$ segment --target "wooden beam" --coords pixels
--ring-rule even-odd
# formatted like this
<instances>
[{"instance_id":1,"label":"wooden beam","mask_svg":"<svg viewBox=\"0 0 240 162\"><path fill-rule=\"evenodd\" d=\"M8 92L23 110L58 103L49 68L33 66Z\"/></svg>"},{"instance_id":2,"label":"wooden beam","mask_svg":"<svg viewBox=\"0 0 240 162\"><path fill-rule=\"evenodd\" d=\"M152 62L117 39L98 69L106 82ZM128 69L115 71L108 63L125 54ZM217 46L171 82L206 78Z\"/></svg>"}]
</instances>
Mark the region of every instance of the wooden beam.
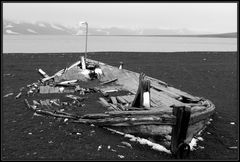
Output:
<instances>
[{"instance_id":1,"label":"wooden beam","mask_svg":"<svg viewBox=\"0 0 240 162\"><path fill-rule=\"evenodd\" d=\"M108 84L114 82L118 80L118 78L113 78L115 79L110 80L100 83L102 85Z\"/></svg>"},{"instance_id":2,"label":"wooden beam","mask_svg":"<svg viewBox=\"0 0 240 162\"><path fill-rule=\"evenodd\" d=\"M106 112L106 114L109 114L114 116L129 115L161 115L165 114L168 115L172 115L172 111L171 109L167 110L163 109L165 110L161 110L156 108L157 109L151 110L147 110L131 111L126 111L114 112L116 111L110 112Z\"/></svg>"},{"instance_id":3,"label":"wooden beam","mask_svg":"<svg viewBox=\"0 0 240 162\"><path fill-rule=\"evenodd\" d=\"M174 107L173 110L173 115L177 116L176 117L176 124L173 126L171 138L171 151L175 156L178 153L179 149L179 145L183 143L186 138L188 127L189 124L191 111L190 110L188 107L180 106L182 107Z\"/></svg>"},{"instance_id":4,"label":"wooden beam","mask_svg":"<svg viewBox=\"0 0 240 162\"><path fill-rule=\"evenodd\" d=\"M114 105L118 104L117 103L117 101L116 97L112 97L114 96L110 97L111 100Z\"/></svg>"},{"instance_id":5,"label":"wooden beam","mask_svg":"<svg viewBox=\"0 0 240 162\"><path fill-rule=\"evenodd\" d=\"M192 124L198 122L207 118L211 116L214 112L215 107L212 105L213 106L209 108L204 111L200 112L198 112L191 114L191 117L189 123Z\"/></svg>"},{"instance_id":6,"label":"wooden beam","mask_svg":"<svg viewBox=\"0 0 240 162\"><path fill-rule=\"evenodd\" d=\"M121 96L117 96L116 99L117 99L119 103L126 104L127 103Z\"/></svg>"},{"instance_id":7,"label":"wooden beam","mask_svg":"<svg viewBox=\"0 0 240 162\"><path fill-rule=\"evenodd\" d=\"M138 116L140 117L134 116L136 117L128 117L122 118L124 117L119 117L96 119L82 119L82 118L72 122L80 123L84 123L95 124L101 126L123 126L140 125L142 124L147 125L175 125L175 118L164 116L166 117L152 116Z\"/></svg>"}]
</instances>

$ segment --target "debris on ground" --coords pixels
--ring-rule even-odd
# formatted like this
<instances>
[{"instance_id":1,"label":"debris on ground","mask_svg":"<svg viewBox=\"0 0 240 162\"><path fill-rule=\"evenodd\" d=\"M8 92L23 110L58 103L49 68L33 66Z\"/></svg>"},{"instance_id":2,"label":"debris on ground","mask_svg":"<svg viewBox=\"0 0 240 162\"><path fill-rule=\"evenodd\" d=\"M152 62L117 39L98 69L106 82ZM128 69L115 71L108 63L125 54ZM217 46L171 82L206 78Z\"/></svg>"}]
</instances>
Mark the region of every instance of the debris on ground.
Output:
<instances>
[{"instance_id":1,"label":"debris on ground","mask_svg":"<svg viewBox=\"0 0 240 162\"><path fill-rule=\"evenodd\" d=\"M7 97L13 95L15 93L9 93L5 95L2 97Z\"/></svg>"},{"instance_id":2,"label":"debris on ground","mask_svg":"<svg viewBox=\"0 0 240 162\"><path fill-rule=\"evenodd\" d=\"M124 158L126 157L122 155L118 155L118 157L122 159L123 158Z\"/></svg>"},{"instance_id":3,"label":"debris on ground","mask_svg":"<svg viewBox=\"0 0 240 162\"><path fill-rule=\"evenodd\" d=\"M22 92L19 92L16 96L15 98L17 99L21 97L20 96L22 95Z\"/></svg>"},{"instance_id":4,"label":"debris on ground","mask_svg":"<svg viewBox=\"0 0 240 162\"><path fill-rule=\"evenodd\" d=\"M132 147L130 143L123 141L120 143L126 146L131 148L132 150Z\"/></svg>"},{"instance_id":5,"label":"debris on ground","mask_svg":"<svg viewBox=\"0 0 240 162\"><path fill-rule=\"evenodd\" d=\"M230 147L227 148L231 149L238 149L238 147L237 146L234 146Z\"/></svg>"},{"instance_id":6,"label":"debris on ground","mask_svg":"<svg viewBox=\"0 0 240 162\"><path fill-rule=\"evenodd\" d=\"M97 151L100 151L102 149L102 145L99 145Z\"/></svg>"}]
</instances>

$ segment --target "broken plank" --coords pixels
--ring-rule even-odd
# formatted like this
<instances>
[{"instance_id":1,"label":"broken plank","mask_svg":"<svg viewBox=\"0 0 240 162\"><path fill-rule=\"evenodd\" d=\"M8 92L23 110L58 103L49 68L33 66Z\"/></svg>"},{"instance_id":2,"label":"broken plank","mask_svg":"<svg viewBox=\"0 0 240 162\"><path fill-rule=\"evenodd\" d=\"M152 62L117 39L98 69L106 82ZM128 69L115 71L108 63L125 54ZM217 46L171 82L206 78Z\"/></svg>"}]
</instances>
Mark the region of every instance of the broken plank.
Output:
<instances>
[{"instance_id":1,"label":"broken plank","mask_svg":"<svg viewBox=\"0 0 240 162\"><path fill-rule=\"evenodd\" d=\"M44 114L45 115L57 117L64 118L77 119L77 117L73 116L66 115L62 114L57 114L49 111L41 110L37 109L36 112L36 113L40 114Z\"/></svg>"},{"instance_id":2,"label":"broken plank","mask_svg":"<svg viewBox=\"0 0 240 162\"><path fill-rule=\"evenodd\" d=\"M155 99L160 100L160 101L168 106L174 105L179 106L184 106L184 103L181 102L173 98L168 96L168 95L163 92L159 92L153 89L149 90L151 91L151 97Z\"/></svg>"},{"instance_id":3,"label":"broken plank","mask_svg":"<svg viewBox=\"0 0 240 162\"><path fill-rule=\"evenodd\" d=\"M116 77L115 79L114 79L100 83L101 85L108 84L114 82L118 80Z\"/></svg>"},{"instance_id":4,"label":"broken plank","mask_svg":"<svg viewBox=\"0 0 240 162\"><path fill-rule=\"evenodd\" d=\"M114 105L118 104L117 103L117 101L116 97L110 97L111 100Z\"/></svg>"},{"instance_id":5,"label":"broken plank","mask_svg":"<svg viewBox=\"0 0 240 162\"><path fill-rule=\"evenodd\" d=\"M128 103L132 103L134 99L135 95L126 95L124 96L120 96Z\"/></svg>"},{"instance_id":6,"label":"broken plank","mask_svg":"<svg viewBox=\"0 0 240 162\"><path fill-rule=\"evenodd\" d=\"M100 103L105 107L111 106L109 104L104 98L100 97L99 96Z\"/></svg>"},{"instance_id":7,"label":"broken plank","mask_svg":"<svg viewBox=\"0 0 240 162\"><path fill-rule=\"evenodd\" d=\"M124 100L121 96L117 96L116 99L120 102L118 103L126 104L127 103L126 100Z\"/></svg>"},{"instance_id":8,"label":"broken plank","mask_svg":"<svg viewBox=\"0 0 240 162\"><path fill-rule=\"evenodd\" d=\"M200 99L201 98L197 97L191 95L186 92L184 92L180 90L173 87L168 87L168 89L175 93L190 99L193 101L199 101Z\"/></svg>"},{"instance_id":9,"label":"broken plank","mask_svg":"<svg viewBox=\"0 0 240 162\"><path fill-rule=\"evenodd\" d=\"M123 111L115 105L110 103L109 104L114 110L119 111Z\"/></svg>"},{"instance_id":10,"label":"broken plank","mask_svg":"<svg viewBox=\"0 0 240 162\"><path fill-rule=\"evenodd\" d=\"M202 112L198 112L191 114L190 120L190 124L192 124L205 119L208 117L210 117L214 112L215 107L214 106L210 108L209 108L206 110Z\"/></svg>"},{"instance_id":11,"label":"broken plank","mask_svg":"<svg viewBox=\"0 0 240 162\"><path fill-rule=\"evenodd\" d=\"M167 125L174 125L176 120L175 119L175 118L160 117L154 116L148 117L144 117L140 116L142 117L124 117L126 118L118 117L111 118L95 119L91 119L93 120L87 119L82 119L82 118L75 121L73 122L79 122L79 123L83 122L86 123L90 123L103 126L108 126L116 124L119 124L119 126L122 126L121 123L128 123L130 125L135 125L136 122L136 125L139 125L141 122L145 124L149 124L162 125L162 124Z\"/></svg>"},{"instance_id":12,"label":"broken plank","mask_svg":"<svg viewBox=\"0 0 240 162\"><path fill-rule=\"evenodd\" d=\"M50 76L45 73L47 72L45 72L41 69L38 70L39 72L44 78L48 78Z\"/></svg>"},{"instance_id":13,"label":"broken plank","mask_svg":"<svg viewBox=\"0 0 240 162\"><path fill-rule=\"evenodd\" d=\"M151 88L153 88L159 91L163 91L169 96L173 98L177 98L176 99L180 97L181 97L181 96L172 92L168 90L167 89L167 88L162 86L161 88L158 84L158 86L154 85L151 85Z\"/></svg>"},{"instance_id":14,"label":"broken plank","mask_svg":"<svg viewBox=\"0 0 240 162\"><path fill-rule=\"evenodd\" d=\"M164 115L162 114L172 115L172 111L171 109L167 110L163 109L165 110L157 109L153 109L155 110L147 110L131 111L127 111L111 112L106 112L106 114L110 114L115 116L115 115L119 116L120 115Z\"/></svg>"}]
</instances>

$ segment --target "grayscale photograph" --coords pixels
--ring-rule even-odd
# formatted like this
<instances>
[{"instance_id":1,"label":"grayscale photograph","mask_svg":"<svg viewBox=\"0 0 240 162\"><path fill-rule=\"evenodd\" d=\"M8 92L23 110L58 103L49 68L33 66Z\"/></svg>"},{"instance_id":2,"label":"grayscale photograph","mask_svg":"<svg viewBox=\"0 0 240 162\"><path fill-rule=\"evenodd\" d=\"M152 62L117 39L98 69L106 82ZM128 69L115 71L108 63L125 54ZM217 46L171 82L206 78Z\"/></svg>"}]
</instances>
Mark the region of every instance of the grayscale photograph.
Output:
<instances>
[{"instance_id":1,"label":"grayscale photograph","mask_svg":"<svg viewBox=\"0 0 240 162\"><path fill-rule=\"evenodd\" d=\"M2 161L17 160L49 161L56 160L70 160L113 161L128 160L133 161L214 160L239 161L239 116L238 51L238 2L96 2L11 2L6 1L1 3L3 16L2 14L1 95L1 112L2 117L1 136L1 157Z\"/></svg>"}]
</instances>

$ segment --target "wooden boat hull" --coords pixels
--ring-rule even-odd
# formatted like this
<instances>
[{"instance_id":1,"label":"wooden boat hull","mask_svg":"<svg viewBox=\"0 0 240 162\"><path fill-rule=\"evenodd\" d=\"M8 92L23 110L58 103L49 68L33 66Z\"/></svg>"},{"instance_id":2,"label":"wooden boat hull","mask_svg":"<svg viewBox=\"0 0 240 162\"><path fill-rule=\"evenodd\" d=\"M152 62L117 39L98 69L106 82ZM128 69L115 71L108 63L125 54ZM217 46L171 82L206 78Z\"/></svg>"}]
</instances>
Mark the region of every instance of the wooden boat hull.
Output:
<instances>
[{"instance_id":1,"label":"wooden boat hull","mask_svg":"<svg viewBox=\"0 0 240 162\"><path fill-rule=\"evenodd\" d=\"M214 104L209 100L202 97L197 97L175 88L162 81L145 75L144 78L148 82L149 102L149 107L144 106L136 107L134 103L135 103L140 92L141 84L140 78L144 76L141 74L127 70L121 67L120 69L116 67L108 65L104 63L88 59L87 60L87 65L90 64L97 65L102 70L102 74L94 76L99 82L93 86L94 90L102 93L104 95L96 102L100 102L107 110L107 112L87 114L80 116L76 116L66 113L59 113L49 111L41 110L41 108L34 109L37 113L51 115L57 117L62 117L71 119L72 122L79 123L93 124L98 126L107 127L126 133L135 134L152 137L155 136L165 139L166 143L174 143L174 145L178 145L183 142L189 144L194 136L203 130L209 121L210 117L214 112L215 108ZM62 85L71 87L78 86L86 86L85 83L93 82L90 76L91 71L93 70L83 69L78 65L82 62L78 61L68 68L64 69L50 77L44 73L48 77L41 79L45 84L50 80L54 82L54 86L44 85L39 86L40 93L63 93L63 89ZM113 95L112 92L128 92L128 94L122 95ZM182 115L176 114L176 111L181 111ZM75 91L72 89L67 91L66 86L65 88L67 92ZM81 81L84 83L80 84L76 81ZM32 108L34 107L27 103L28 106ZM167 147L173 147L171 144ZM174 149L178 146L174 146L173 153ZM185 120L186 117L190 119ZM55 91L51 90L52 87ZM61 91L58 89L62 88Z\"/></svg>"}]
</instances>

